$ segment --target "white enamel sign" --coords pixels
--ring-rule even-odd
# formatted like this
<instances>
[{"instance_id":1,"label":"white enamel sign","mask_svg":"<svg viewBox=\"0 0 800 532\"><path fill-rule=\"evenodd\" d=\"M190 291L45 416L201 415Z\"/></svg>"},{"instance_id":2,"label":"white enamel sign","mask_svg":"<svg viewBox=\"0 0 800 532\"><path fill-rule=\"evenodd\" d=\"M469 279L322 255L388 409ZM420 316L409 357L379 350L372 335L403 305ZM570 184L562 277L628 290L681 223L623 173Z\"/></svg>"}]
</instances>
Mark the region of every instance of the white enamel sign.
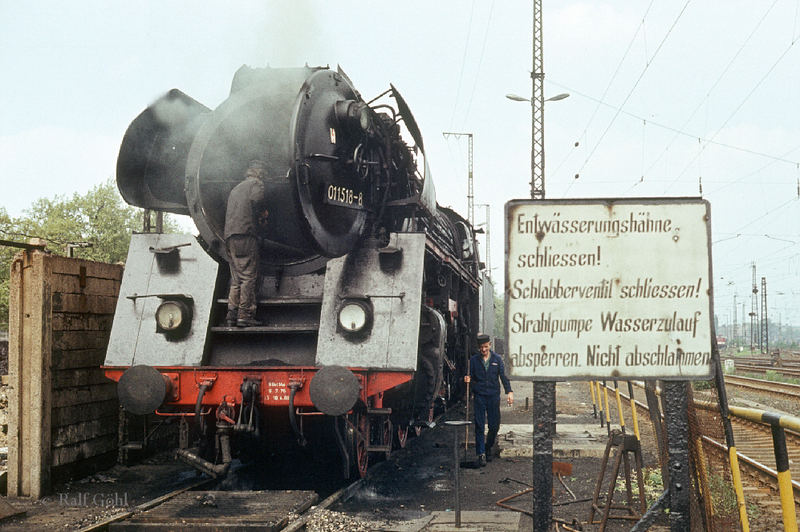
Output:
<instances>
[{"instance_id":1,"label":"white enamel sign","mask_svg":"<svg viewBox=\"0 0 800 532\"><path fill-rule=\"evenodd\" d=\"M511 378L531 380L640 378L706 379L711 376L712 329L709 203L702 199L681 199L591 200L514 200L506 203L506 336L508 372Z\"/></svg>"}]
</instances>

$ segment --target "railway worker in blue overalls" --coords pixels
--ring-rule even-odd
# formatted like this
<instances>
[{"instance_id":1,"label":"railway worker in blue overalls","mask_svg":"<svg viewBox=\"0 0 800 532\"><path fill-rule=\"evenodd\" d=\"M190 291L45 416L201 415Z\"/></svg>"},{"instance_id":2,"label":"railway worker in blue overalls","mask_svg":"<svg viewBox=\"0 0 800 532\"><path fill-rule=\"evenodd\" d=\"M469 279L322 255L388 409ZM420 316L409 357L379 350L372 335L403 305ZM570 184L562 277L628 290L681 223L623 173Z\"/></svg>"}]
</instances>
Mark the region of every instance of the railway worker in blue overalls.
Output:
<instances>
[{"instance_id":1,"label":"railway worker in blue overalls","mask_svg":"<svg viewBox=\"0 0 800 532\"><path fill-rule=\"evenodd\" d=\"M477 335L477 341L479 352L471 357L469 374L463 379L468 383L472 383L472 391L474 399L475 446L478 466L482 467L486 465L487 460L491 461L494 452L493 448L500 425L500 389L499 382L502 382L509 406L513 405L513 394L509 380L505 374L503 359L491 349L489 335ZM484 435L484 426L488 420L488 434Z\"/></svg>"}]
</instances>

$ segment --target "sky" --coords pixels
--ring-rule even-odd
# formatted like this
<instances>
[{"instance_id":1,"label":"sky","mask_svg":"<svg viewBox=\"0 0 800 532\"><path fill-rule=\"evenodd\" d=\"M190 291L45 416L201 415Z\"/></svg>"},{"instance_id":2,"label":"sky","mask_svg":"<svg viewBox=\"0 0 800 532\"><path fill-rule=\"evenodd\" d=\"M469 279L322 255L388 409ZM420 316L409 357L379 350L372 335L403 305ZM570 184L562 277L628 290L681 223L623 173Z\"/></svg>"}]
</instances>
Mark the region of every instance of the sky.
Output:
<instances>
[{"instance_id":1,"label":"sky","mask_svg":"<svg viewBox=\"0 0 800 532\"><path fill-rule=\"evenodd\" d=\"M531 104L505 99L507 93L531 95L532 1L452 0L391 2L321 1L34 1L0 0L0 102L0 206L17 217L38 198L83 193L114 176L117 152L126 127L148 104L175 87L212 109L226 99L233 74L243 63L252 67L341 66L367 101L394 83L409 104L422 132L440 203L467 214L467 137L444 137L443 131L472 133L476 224L490 222L492 276L503 286L503 205L510 199L530 197ZM735 296L738 322L749 311L753 263L758 281L767 280L769 318L800 326L800 44L800 0L656 2L652 0L542 1L545 97L567 92L570 97L545 104L546 198L699 196L711 202L715 309L720 324L732 322Z\"/></svg>"}]
</instances>

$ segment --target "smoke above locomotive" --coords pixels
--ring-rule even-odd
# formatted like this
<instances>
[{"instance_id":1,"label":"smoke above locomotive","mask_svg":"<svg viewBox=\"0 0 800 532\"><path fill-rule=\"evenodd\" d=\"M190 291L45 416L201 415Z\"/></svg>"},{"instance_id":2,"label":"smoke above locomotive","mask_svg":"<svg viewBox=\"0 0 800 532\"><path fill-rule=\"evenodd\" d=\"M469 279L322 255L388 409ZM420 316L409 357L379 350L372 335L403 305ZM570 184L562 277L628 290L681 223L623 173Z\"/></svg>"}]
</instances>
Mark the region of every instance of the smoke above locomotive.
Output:
<instances>
[{"instance_id":1,"label":"smoke above locomotive","mask_svg":"<svg viewBox=\"0 0 800 532\"><path fill-rule=\"evenodd\" d=\"M250 68L244 65L235 73L229 98L212 111L178 90L171 90L134 119L123 139L117 166L117 184L124 199L130 204L148 209L191 215L209 252L220 258L225 258L224 227L226 200L231 189L242 180L248 160L263 159L268 165L266 184L270 207L270 221L263 234L262 264L268 269L282 268L289 273L310 271L325 262L319 258L341 256L353 249L368 227L385 215L388 202L417 196L424 209L434 213L436 204L430 178L422 195L424 178L409 161L389 160L384 156L392 143L397 143L397 116L377 112L363 101L343 71L324 68ZM395 89L391 88L403 120L421 149L423 143L409 110ZM394 151L405 158L410 151Z\"/></svg>"}]
</instances>

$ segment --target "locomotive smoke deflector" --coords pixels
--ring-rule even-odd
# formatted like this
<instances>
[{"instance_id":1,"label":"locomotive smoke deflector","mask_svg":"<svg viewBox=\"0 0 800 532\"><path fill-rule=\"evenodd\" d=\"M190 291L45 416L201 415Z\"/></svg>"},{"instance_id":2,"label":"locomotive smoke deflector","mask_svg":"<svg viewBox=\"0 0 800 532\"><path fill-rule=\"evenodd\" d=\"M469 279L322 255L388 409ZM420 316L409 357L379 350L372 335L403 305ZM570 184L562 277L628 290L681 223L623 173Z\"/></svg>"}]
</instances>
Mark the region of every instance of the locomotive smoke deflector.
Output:
<instances>
[{"instance_id":1,"label":"locomotive smoke deflector","mask_svg":"<svg viewBox=\"0 0 800 532\"><path fill-rule=\"evenodd\" d=\"M117 162L117 186L125 202L138 207L185 215L189 214L184 188L186 158L192 142L200 126L210 112L208 108L174 88L142 112L129 126L123 138Z\"/></svg>"}]
</instances>

